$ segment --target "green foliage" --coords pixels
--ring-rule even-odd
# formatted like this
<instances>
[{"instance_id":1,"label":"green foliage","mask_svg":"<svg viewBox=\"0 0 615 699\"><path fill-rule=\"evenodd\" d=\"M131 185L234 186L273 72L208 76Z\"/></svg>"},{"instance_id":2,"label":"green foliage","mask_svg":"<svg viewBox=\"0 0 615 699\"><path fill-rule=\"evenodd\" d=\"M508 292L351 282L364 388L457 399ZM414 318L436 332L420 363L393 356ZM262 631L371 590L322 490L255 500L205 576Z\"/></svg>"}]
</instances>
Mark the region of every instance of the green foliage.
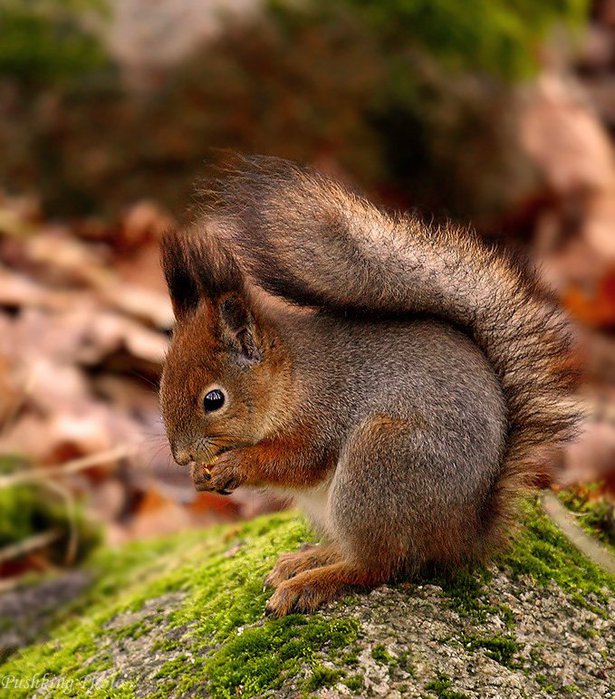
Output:
<instances>
[{"instance_id":1,"label":"green foliage","mask_svg":"<svg viewBox=\"0 0 615 699\"><path fill-rule=\"evenodd\" d=\"M0 108L12 116L0 124L0 186L11 191L27 190L34 183L51 215L111 213L145 196L157 199L179 214L191 199L194 180L202 175L204 161L216 160L221 149L264 153L343 168L363 188L382 193L396 205L410 205L437 215L463 218L496 216L522 198L533 185L532 172L515 147L509 82L527 76L535 69L538 46L554 25L579 26L585 19L587 0L556 0L541 4L526 0L391 0L310 0L303 2L271 0L262 13L228 20L217 38L197 47L181 64L157 74L157 88L146 95L127 93L115 66L109 65L94 35L83 27L82 13L98 11L104 0L0 0L3 40L0 44L0 74L18 79L31 99L0 95Z\"/></svg>"},{"instance_id":2,"label":"green foliage","mask_svg":"<svg viewBox=\"0 0 615 699\"><path fill-rule=\"evenodd\" d=\"M102 209L113 212L145 196L159 200L179 214L191 199L194 181L203 175L204 162L220 157L220 149L266 153L303 161L332 158L369 184L382 177L381 160L374 132L365 119L365 107L374 87L382 78L382 62L369 31L346 12L331 10L321 17L289 24L267 14L231 21L216 39L197 47L181 64L161 75L158 88L138 96L127 91L113 71L106 72L103 78L67 88L56 95L52 110L44 101L22 111L12 124L0 125L0 148L5 156L0 168L9 188L26 188L29 181L41 188L46 207L56 215L89 213Z\"/></svg>"},{"instance_id":3,"label":"green foliage","mask_svg":"<svg viewBox=\"0 0 615 699\"><path fill-rule=\"evenodd\" d=\"M104 0L9 0L0 0L0 25L2 36L0 43L0 77L9 78L19 81L23 86L42 86L65 81L93 70L104 63L104 53L96 35L85 27L84 17L104 14L106 7Z\"/></svg>"},{"instance_id":4,"label":"green foliage","mask_svg":"<svg viewBox=\"0 0 615 699\"><path fill-rule=\"evenodd\" d=\"M0 548L20 543L35 535L53 531L59 533L49 552L55 563L61 563L67 550L67 543L72 531L76 532L78 547L76 553L78 559L83 558L100 540L100 530L84 516L82 509L77 507L72 511L68 509L65 501L59 498L57 493L44 487L44 482L26 483L0 489ZM7 475L18 470L20 473L29 467L18 457L0 457L0 474Z\"/></svg>"},{"instance_id":5,"label":"green foliage","mask_svg":"<svg viewBox=\"0 0 615 699\"><path fill-rule=\"evenodd\" d=\"M542 4L528 0L394 0L385 3L378 0L312 0L291 11L286 2L275 0L272 4L282 18L294 12L294 22L321 22L332 6L351 11L377 45L384 73L365 95L363 114L377 136L388 189L407 195L412 205L432 215L465 219L495 216L524 198L534 183L532 170L515 145L514 111L511 107L510 83L535 75L540 47L556 26L579 29L587 21L589 0L559 0Z\"/></svg>"},{"instance_id":6,"label":"green foliage","mask_svg":"<svg viewBox=\"0 0 615 699\"><path fill-rule=\"evenodd\" d=\"M416 48L435 57L449 69L465 71L470 70L481 70L509 79L519 79L535 72L537 52L540 44L556 24L567 27L578 27L587 16L589 5L588 0L558 0L547 2L536 2L532 0L429 0L395 0L383 3L378 0L341 0L357 10L388 46L394 49Z\"/></svg>"}]
</instances>

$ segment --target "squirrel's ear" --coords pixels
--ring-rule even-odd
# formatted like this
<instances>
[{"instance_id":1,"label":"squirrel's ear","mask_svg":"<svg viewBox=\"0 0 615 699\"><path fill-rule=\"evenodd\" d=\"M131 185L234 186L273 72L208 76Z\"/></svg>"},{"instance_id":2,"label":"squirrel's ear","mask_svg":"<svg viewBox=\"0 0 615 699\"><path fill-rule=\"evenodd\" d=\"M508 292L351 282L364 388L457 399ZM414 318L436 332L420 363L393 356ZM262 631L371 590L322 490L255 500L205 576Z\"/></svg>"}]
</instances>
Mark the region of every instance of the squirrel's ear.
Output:
<instances>
[{"instance_id":1,"label":"squirrel's ear","mask_svg":"<svg viewBox=\"0 0 615 699\"><path fill-rule=\"evenodd\" d=\"M262 351L258 337L259 335L254 317L244 299L238 293L230 293L221 298L218 305L222 335L227 341L232 352L236 353L237 361L241 366L249 366L259 363L262 359Z\"/></svg>"},{"instance_id":2,"label":"squirrel's ear","mask_svg":"<svg viewBox=\"0 0 615 699\"><path fill-rule=\"evenodd\" d=\"M163 235L160 246L161 252L161 261L170 295L174 313L178 321L190 312L196 309L200 300L200 293L198 280L195 276L193 266L190 262L190 257L186 239L175 230L170 230Z\"/></svg>"}]
</instances>

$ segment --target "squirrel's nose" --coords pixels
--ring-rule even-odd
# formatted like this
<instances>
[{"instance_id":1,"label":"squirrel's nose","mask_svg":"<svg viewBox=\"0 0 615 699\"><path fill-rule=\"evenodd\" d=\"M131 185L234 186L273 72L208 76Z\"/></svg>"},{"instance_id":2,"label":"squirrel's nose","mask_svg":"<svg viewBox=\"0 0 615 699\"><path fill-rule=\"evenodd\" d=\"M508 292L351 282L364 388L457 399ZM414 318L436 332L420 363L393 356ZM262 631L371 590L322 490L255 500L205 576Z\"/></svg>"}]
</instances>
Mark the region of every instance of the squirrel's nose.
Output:
<instances>
[{"instance_id":1,"label":"squirrel's nose","mask_svg":"<svg viewBox=\"0 0 615 699\"><path fill-rule=\"evenodd\" d=\"M190 448L182 447L177 447L173 446L171 449L173 457L177 464L182 465L186 465L195 460L194 459L193 454Z\"/></svg>"}]
</instances>

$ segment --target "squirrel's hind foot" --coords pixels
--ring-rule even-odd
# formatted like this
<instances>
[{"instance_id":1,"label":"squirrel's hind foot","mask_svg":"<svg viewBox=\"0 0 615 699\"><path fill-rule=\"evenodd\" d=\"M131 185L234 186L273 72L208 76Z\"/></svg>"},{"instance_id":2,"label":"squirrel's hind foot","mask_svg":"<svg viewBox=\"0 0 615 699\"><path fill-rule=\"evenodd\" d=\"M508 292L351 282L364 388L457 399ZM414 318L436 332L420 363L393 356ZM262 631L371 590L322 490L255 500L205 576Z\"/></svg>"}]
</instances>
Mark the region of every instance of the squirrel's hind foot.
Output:
<instances>
[{"instance_id":1,"label":"squirrel's hind foot","mask_svg":"<svg viewBox=\"0 0 615 699\"><path fill-rule=\"evenodd\" d=\"M289 579L279 583L276 590L268 602L265 613L279 618L293 612L310 612L337 598L353 587L369 587L383 582L381 576L376 573L369 573L353 564L341 561L302 572Z\"/></svg>"},{"instance_id":2,"label":"squirrel's hind foot","mask_svg":"<svg viewBox=\"0 0 615 699\"><path fill-rule=\"evenodd\" d=\"M300 573L340 561L340 555L337 547L331 544L323 544L321 545L304 545L300 551L280 555L274 567L265 579L265 588L277 588L281 583L294 577Z\"/></svg>"}]
</instances>

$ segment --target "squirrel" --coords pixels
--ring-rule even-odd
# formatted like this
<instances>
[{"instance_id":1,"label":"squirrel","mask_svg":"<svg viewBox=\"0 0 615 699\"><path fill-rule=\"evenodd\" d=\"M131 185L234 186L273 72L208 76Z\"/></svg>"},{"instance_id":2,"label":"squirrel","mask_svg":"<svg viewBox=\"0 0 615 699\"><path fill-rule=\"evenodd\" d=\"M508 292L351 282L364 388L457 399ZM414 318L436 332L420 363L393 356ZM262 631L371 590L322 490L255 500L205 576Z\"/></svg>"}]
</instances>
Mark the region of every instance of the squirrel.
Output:
<instances>
[{"instance_id":1,"label":"squirrel","mask_svg":"<svg viewBox=\"0 0 615 699\"><path fill-rule=\"evenodd\" d=\"M201 213L188 229L168 231L161 243L162 264L177 320L160 385L161 410L175 461L191 467L195 488L228 494L240 485L263 487L295 497L324 541L280 557L265 583L274 589L266 611L277 616L316 608L352 588L369 588L431 569L450 571L484 560L506 544L517 525L517 502L543 471L544 450L572 437L579 415L573 395L578 378L573 333L564 314L542 289L534 273L508 253L485 244L476 233L454 224L428 225L410 214L390 215L321 173L280 159L244 156L209 185Z\"/></svg>"}]
</instances>

